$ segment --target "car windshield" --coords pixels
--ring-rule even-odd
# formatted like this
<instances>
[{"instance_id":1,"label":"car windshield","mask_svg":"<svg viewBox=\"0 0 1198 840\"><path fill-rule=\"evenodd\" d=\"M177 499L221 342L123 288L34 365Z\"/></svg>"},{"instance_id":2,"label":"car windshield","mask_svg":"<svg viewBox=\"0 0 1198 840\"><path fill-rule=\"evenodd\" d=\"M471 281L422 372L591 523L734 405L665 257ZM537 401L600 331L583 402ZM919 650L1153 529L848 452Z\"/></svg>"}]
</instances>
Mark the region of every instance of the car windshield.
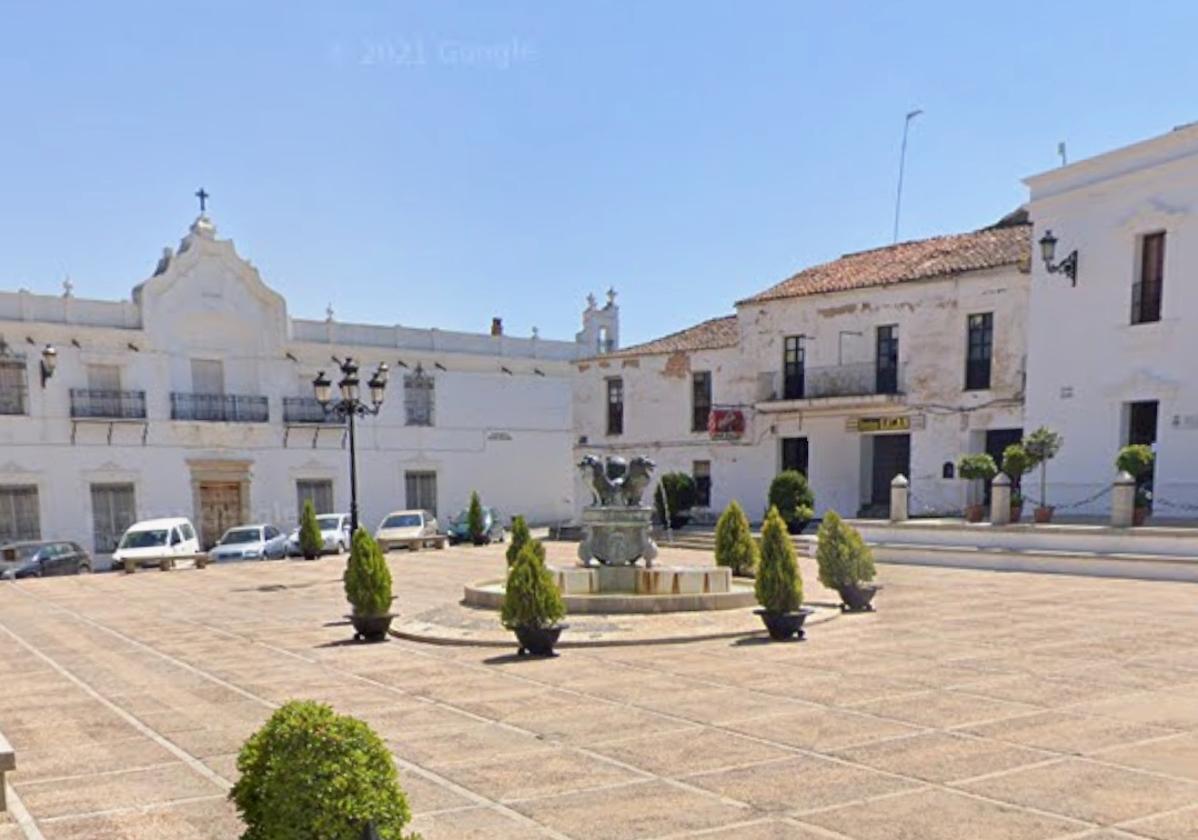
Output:
<instances>
[{"instance_id":1,"label":"car windshield","mask_svg":"<svg viewBox=\"0 0 1198 840\"><path fill-rule=\"evenodd\" d=\"M317 518L318 528L323 531L330 530L334 530L338 528L340 524L340 516L321 516Z\"/></svg>"},{"instance_id":2,"label":"car windshield","mask_svg":"<svg viewBox=\"0 0 1198 840\"><path fill-rule=\"evenodd\" d=\"M148 530L130 531L125 534L121 541L119 548L130 549L165 546L168 538L168 531L164 529Z\"/></svg>"},{"instance_id":3,"label":"car windshield","mask_svg":"<svg viewBox=\"0 0 1198 840\"><path fill-rule=\"evenodd\" d=\"M41 546L37 545L19 545L0 548L0 562L8 563L25 561L33 557L37 552Z\"/></svg>"},{"instance_id":4,"label":"car windshield","mask_svg":"<svg viewBox=\"0 0 1198 840\"><path fill-rule=\"evenodd\" d=\"M221 540L220 544L225 545L258 542L261 538L259 529L255 528L241 528L228 531Z\"/></svg>"},{"instance_id":5,"label":"car windshield","mask_svg":"<svg viewBox=\"0 0 1198 840\"><path fill-rule=\"evenodd\" d=\"M400 514L388 516L383 524L384 528L418 527L422 525L421 517L416 514Z\"/></svg>"}]
</instances>

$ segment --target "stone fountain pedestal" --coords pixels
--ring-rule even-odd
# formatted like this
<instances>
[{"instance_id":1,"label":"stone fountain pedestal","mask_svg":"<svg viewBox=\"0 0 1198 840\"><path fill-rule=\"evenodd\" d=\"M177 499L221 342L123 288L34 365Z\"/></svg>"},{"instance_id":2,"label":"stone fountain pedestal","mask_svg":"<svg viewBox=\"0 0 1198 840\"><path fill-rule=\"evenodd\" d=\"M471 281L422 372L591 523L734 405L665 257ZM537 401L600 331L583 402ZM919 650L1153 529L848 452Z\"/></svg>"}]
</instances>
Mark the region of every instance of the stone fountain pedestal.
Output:
<instances>
[{"instance_id":1,"label":"stone fountain pedestal","mask_svg":"<svg viewBox=\"0 0 1198 840\"><path fill-rule=\"evenodd\" d=\"M584 537L579 546L578 555L583 566L590 567L597 564L610 567L629 566L643 559L647 568L651 566L659 551L650 534L653 511L651 507L591 506L582 510L582 521L584 528Z\"/></svg>"}]
</instances>

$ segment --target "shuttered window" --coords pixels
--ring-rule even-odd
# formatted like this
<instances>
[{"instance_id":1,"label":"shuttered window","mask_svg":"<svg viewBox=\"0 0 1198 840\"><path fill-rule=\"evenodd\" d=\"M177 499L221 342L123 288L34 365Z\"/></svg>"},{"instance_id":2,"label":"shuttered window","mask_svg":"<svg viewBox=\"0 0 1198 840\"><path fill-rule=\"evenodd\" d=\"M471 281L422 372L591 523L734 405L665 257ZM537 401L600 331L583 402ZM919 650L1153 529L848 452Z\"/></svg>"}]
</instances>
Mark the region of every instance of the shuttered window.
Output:
<instances>
[{"instance_id":1,"label":"shuttered window","mask_svg":"<svg viewBox=\"0 0 1198 840\"><path fill-rule=\"evenodd\" d=\"M26 367L23 360L15 359L0 359L0 414L11 415L17 415L26 413Z\"/></svg>"},{"instance_id":2,"label":"shuttered window","mask_svg":"<svg viewBox=\"0 0 1198 840\"><path fill-rule=\"evenodd\" d=\"M38 492L36 486L11 485L13 486L0 486L0 544L26 540L36 540L41 539Z\"/></svg>"},{"instance_id":3,"label":"shuttered window","mask_svg":"<svg viewBox=\"0 0 1198 840\"><path fill-rule=\"evenodd\" d=\"M404 376L405 426L432 426L434 414L434 378L425 373L419 364L414 372Z\"/></svg>"},{"instance_id":4,"label":"shuttered window","mask_svg":"<svg viewBox=\"0 0 1198 840\"><path fill-rule=\"evenodd\" d=\"M1139 278L1133 286L1131 323L1135 324L1156 322L1161 319L1165 246L1165 232L1158 232L1142 237Z\"/></svg>"},{"instance_id":5,"label":"shuttered window","mask_svg":"<svg viewBox=\"0 0 1198 840\"><path fill-rule=\"evenodd\" d=\"M329 514L334 513L333 502L333 481L326 479L317 479L313 480L300 480L296 481L297 495L297 522L302 513L305 502L311 501L317 515Z\"/></svg>"},{"instance_id":6,"label":"shuttered window","mask_svg":"<svg viewBox=\"0 0 1198 840\"><path fill-rule=\"evenodd\" d=\"M127 483L91 484L91 496L93 520L94 552L99 553L110 553L115 550L120 539L126 529L136 521L134 485Z\"/></svg>"},{"instance_id":7,"label":"shuttered window","mask_svg":"<svg viewBox=\"0 0 1198 840\"><path fill-rule=\"evenodd\" d=\"M427 510L435 515L437 511L437 488L436 473L432 471L406 471L405 476L405 486L406 508L413 510Z\"/></svg>"}]
</instances>

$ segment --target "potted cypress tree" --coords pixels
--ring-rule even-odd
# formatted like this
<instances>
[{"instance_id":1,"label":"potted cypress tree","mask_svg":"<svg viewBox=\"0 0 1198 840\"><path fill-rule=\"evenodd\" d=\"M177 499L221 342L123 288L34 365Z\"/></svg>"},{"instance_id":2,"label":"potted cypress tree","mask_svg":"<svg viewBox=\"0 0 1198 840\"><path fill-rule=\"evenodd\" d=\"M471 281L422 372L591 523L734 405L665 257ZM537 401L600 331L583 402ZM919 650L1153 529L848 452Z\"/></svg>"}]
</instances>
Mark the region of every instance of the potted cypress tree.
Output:
<instances>
[{"instance_id":1,"label":"potted cypress tree","mask_svg":"<svg viewBox=\"0 0 1198 840\"><path fill-rule=\"evenodd\" d=\"M814 495L804 474L796 470L785 470L778 474L771 482L768 493L768 504L779 512L790 534L800 534L814 516Z\"/></svg>"},{"instance_id":2,"label":"potted cypress tree","mask_svg":"<svg viewBox=\"0 0 1198 840\"><path fill-rule=\"evenodd\" d=\"M1011 498L1010 519L1011 523L1017 523L1021 520L1024 502L1022 492L1022 479L1034 466L1032 458L1021 443L1015 443L1007 446L1004 450L1002 458L1002 472L1007 475L1011 482Z\"/></svg>"},{"instance_id":3,"label":"potted cypress tree","mask_svg":"<svg viewBox=\"0 0 1198 840\"><path fill-rule=\"evenodd\" d=\"M729 567L735 576L753 576L757 563L758 548L751 535L749 523L743 509L734 499L720 516L715 529L715 558L717 565Z\"/></svg>"},{"instance_id":4,"label":"potted cypress tree","mask_svg":"<svg viewBox=\"0 0 1198 840\"><path fill-rule=\"evenodd\" d=\"M229 793L247 829L242 837L257 840L266 838L319 837L328 840L357 840L365 836L391 840L418 840L403 830L412 817L399 781L394 760L386 744L366 723L350 716L337 715L327 704L295 700L282 705L243 745L236 760L240 776Z\"/></svg>"},{"instance_id":5,"label":"potted cypress tree","mask_svg":"<svg viewBox=\"0 0 1198 840\"><path fill-rule=\"evenodd\" d=\"M470 538L474 545L482 545L485 541L486 523L479 496L476 491L472 491L467 512L467 525Z\"/></svg>"},{"instance_id":6,"label":"potted cypress tree","mask_svg":"<svg viewBox=\"0 0 1198 840\"><path fill-rule=\"evenodd\" d=\"M835 511L829 511L824 517L819 528L817 554L820 583L839 592L842 600L842 610L855 612L873 610L871 603L879 587L868 583L874 579L876 573L872 553L857 530L843 521Z\"/></svg>"},{"instance_id":7,"label":"potted cypress tree","mask_svg":"<svg viewBox=\"0 0 1198 840\"><path fill-rule=\"evenodd\" d=\"M355 631L355 639L369 641L384 641L394 615L390 610L392 600L392 576L378 545L365 529L360 527L353 535L351 552L343 578L347 598L353 607L350 618Z\"/></svg>"},{"instance_id":8,"label":"potted cypress tree","mask_svg":"<svg viewBox=\"0 0 1198 840\"><path fill-rule=\"evenodd\" d=\"M304 502L298 530L298 541L301 554L306 560L312 560L318 557L323 547L323 540L312 501L309 499Z\"/></svg>"},{"instance_id":9,"label":"potted cypress tree","mask_svg":"<svg viewBox=\"0 0 1198 840\"><path fill-rule=\"evenodd\" d=\"M543 561L543 548L538 553L536 541L531 541L522 548L509 568L500 618L504 626L515 633L519 644L518 655L531 654L550 657L562 631L567 626L560 623L565 614L565 608L557 585Z\"/></svg>"},{"instance_id":10,"label":"potted cypress tree","mask_svg":"<svg viewBox=\"0 0 1198 840\"><path fill-rule=\"evenodd\" d=\"M794 546L787 532L786 524L776 508L770 507L762 531L760 560L755 582L755 594L761 609L755 611L763 621L772 640L781 641L804 637L802 626L806 618L812 611L801 607L803 591L801 578L796 559Z\"/></svg>"},{"instance_id":11,"label":"potted cypress tree","mask_svg":"<svg viewBox=\"0 0 1198 840\"><path fill-rule=\"evenodd\" d=\"M1040 497L1039 504L1033 513L1036 523L1050 523L1055 509L1048 504L1046 496L1046 463L1058 454L1063 444L1063 436L1043 426L1038 428L1024 439L1023 446L1032 459L1033 465L1040 466Z\"/></svg>"},{"instance_id":12,"label":"potted cypress tree","mask_svg":"<svg viewBox=\"0 0 1198 840\"><path fill-rule=\"evenodd\" d=\"M963 479L971 481L985 481L992 480L999 472L992 456L986 453L975 453L961 456L958 462L958 475ZM985 516L985 505L979 502L967 504L965 511L965 517L968 522L975 523L981 522ZM977 498L976 485L970 488L970 493L973 498Z\"/></svg>"},{"instance_id":13,"label":"potted cypress tree","mask_svg":"<svg viewBox=\"0 0 1198 840\"><path fill-rule=\"evenodd\" d=\"M509 568L513 565L525 545L531 544L543 563L545 559L545 550L541 542L533 539L523 515L515 515L512 520L510 535L510 540L505 553L507 564Z\"/></svg>"},{"instance_id":14,"label":"potted cypress tree","mask_svg":"<svg viewBox=\"0 0 1198 840\"><path fill-rule=\"evenodd\" d=\"M1145 524L1152 511L1152 501L1147 482L1153 471L1155 454L1150 446L1142 444L1134 444L1123 447L1117 455L1116 464L1117 469L1128 473L1136 480L1135 503L1133 514L1133 525L1139 527Z\"/></svg>"}]
</instances>

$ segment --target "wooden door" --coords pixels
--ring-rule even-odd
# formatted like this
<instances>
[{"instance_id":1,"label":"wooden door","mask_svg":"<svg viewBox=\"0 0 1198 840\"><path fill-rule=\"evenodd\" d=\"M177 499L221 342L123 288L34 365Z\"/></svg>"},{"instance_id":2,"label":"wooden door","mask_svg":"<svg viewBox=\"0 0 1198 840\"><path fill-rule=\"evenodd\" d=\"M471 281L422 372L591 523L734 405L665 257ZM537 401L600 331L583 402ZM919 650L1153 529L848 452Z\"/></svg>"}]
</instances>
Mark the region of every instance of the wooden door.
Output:
<instances>
[{"instance_id":1,"label":"wooden door","mask_svg":"<svg viewBox=\"0 0 1198 840\"><path fill-rule=\"evenodd\" d=\"M201 547L206 550L214 546L227 529L241 524L242 510L241 485L237 482L203 482L200 486L200 535Z\"/></svg>"}]
</instances>

